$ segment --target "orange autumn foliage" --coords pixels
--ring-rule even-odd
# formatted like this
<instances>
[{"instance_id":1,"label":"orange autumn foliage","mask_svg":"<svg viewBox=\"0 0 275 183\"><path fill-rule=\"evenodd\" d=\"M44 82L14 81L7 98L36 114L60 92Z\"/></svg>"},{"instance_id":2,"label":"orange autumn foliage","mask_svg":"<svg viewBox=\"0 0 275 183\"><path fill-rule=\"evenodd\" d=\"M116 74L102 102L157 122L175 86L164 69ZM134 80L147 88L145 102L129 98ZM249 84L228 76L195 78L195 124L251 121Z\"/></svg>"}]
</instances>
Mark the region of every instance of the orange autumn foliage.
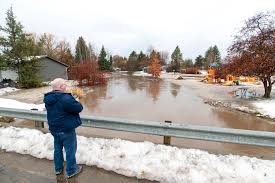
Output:
<instances>
[{"instance_id":1,"label":"orange autumn foliage","mask_svg":"<svg viewBox=\"0 0 275 183\"><path fill-rule=\"evenodd\" d=\"M150 64L149 68L150 68L149 70L153 77L157 78L160 77L161 68L160 61L160 60L156 51L153 50L150 55Z\"/></svg>"}]
</instances>

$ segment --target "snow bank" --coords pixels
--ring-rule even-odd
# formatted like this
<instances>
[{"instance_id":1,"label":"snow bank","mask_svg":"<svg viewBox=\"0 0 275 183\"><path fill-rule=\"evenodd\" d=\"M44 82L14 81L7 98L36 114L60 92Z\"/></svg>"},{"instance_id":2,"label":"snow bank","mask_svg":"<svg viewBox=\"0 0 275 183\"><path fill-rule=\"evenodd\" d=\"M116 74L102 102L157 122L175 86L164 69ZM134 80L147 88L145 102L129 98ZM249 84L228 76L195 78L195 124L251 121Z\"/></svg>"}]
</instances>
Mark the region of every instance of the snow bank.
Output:
<instances>
[{"instance_id":1,"label":"snow bank","mask_svg":"<svg viewBox=\"0 0 275 183\"><path fill-rule=\"evenodd\" d=\"M160 78L165 79L175 79L180 76L182 75L179 73L174 73L172 72L168 73L165 71L161 71L160 76ZM132 74L135 76L141 76L145 77L148 76L152 76L152 74L149 74L145 72L141 71L137 71Z\"/></svg>"},{"instance_id":2,"label":"snow bank","mask_svg":"<svg viewBox=\"0 0 275 183\"><path fill-rule=\"evenodd\" d=\"M78 136L78 150L76 155L78 163L90 166L94 165L104 169L113 171L126 176L134 176L138 178L142 178L152 180L156 180L165 183L180 183L184 182L189 183L241 183L275 183L275 161L262 160L255 158L251 158L243 156L227 155L226 156L210 154L204 151L189 149L182 149L170 146L158 145L148 142L133 142L117 139L110 139L88 138L82 136ZM49 133L45 134L37 130L31 129L25 129L12 127L4 128L0 128L0 148L9 151L14 151L21 154L29 154L38 158L42 158L53 159L53 139Z\"/></svg>"},{"instance_id":3,"label":"snow bank","mask_svg":"<svg viewBox=\"0 0 275 183\"><path fill-rule=\"evenodd\" d=\"M136 76L152 76L152 74L149 74L145 72L141 71L136 71L138 72L134 72L133 75Z\"/></svg>"},{"instance_id":4,"label":"snow bank","mask_svg":"<svg viewBox=\"0 0 275 183\"><path fill-rule=\"evenodd\" d=\"M273 100L266 100L258 101L253 103L258 109L258 111L262 114L266 116L268 116L272 118L275 118L275 99L271 99Z\"/></svg>"},{"instance_id":5,"label":"snow bank","mask_svg":"<svg viewBox=\"0 0 275 183\"><path fill-rule=\"evenodd\" d=\"M200 73L205 76L209 73L208 72L207 70L199 70Z\"/></svg>"},{"instance_id":6,"label":"snow bank","mask_svg":"<svg viewBox=\"0 0 275 183\"><path fill-rule=\"evenodd\" d=\"M244 86L251 87L249 86L258 87L262 87L262 83L260 82L250 82L252 83L248 82L239 82L239 86Z\"/></svg>"},{"instance_id":7,"label":"snow bank","mask_svg":"<svg viewBox=\"0 0 275 183\"><path fill-rule=\"evenodd\" d=\"M18 90L20 90L12 87L7 87L5 88L1 88L0 91L0 95L3 95L7 93L13 92Z\"/></svg>"},{"instance_id":8,"label":"snow bank","mask_svg":"<svg viewBox=\"0 0 275 183\"><path fill-rule=\"evenodd\" d=\"M40 111L44 111L42 110L46 107L45 106L44 104L38 104L40 105L26 103L20 102L15 100L9 99L0 98L0 107L11 108L20 109L24 109L29 110L35 108L39 110Z\"/></svg>"}]
</instances>

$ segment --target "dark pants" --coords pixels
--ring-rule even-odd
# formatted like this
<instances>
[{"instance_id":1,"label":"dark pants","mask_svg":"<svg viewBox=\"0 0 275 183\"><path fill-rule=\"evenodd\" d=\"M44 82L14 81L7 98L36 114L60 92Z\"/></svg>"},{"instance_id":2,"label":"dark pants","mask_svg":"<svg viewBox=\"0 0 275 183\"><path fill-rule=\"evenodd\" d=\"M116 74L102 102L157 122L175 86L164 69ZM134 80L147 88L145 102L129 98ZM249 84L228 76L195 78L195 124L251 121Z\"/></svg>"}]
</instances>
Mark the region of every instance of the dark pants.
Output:
<instances>
[{"instance_id":1,"label":"dark pants","mask_svg":"<svg viewBox=\"0 0 275 183\"><path fill-rule=\"evenodd\" d=\"M75 156L77 148L77 142L75 130L70 132L51 132L54 138L54 157L55 171L59 171L64 169L63 164L64 160L63 153L63 147L64 147L66 154L66 174L69 175L75 173L77 167L76 164L76 160Z\"/></svg>"}]
</instances>

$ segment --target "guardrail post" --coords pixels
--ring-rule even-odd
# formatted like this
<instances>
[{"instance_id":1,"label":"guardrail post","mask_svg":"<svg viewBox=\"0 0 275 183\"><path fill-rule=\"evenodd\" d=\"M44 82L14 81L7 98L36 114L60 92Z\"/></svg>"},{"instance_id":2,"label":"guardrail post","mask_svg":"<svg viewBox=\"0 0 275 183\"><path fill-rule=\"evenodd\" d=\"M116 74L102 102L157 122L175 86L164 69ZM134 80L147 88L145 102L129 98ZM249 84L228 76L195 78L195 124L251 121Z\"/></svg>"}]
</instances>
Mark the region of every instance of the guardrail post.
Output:
<instances>
[{"instance_id":1,"label":"guardrail post","mask_svg":"<svg viewBox=\"0 0 275 183\"><path fill-rule=\"evenodd\" d=\"M35 123L35 128L44 128L44 122L40 121L34 121ZM37 111L39 110L35 108L34 108L30 110Z\"/></svg>"},{"instance_id":2,"label":"guardrail post","mask_svg":"<svg viewBox=\"0 0 275 183\"><path fill-rule=\"evenodd\" d=\"M171 136L164 136L163 143L163 144L167 145L171 145ZM173 122L171 121L165 121L165 123L167 123L171 124Z\"/></svg>"}]
</instances>

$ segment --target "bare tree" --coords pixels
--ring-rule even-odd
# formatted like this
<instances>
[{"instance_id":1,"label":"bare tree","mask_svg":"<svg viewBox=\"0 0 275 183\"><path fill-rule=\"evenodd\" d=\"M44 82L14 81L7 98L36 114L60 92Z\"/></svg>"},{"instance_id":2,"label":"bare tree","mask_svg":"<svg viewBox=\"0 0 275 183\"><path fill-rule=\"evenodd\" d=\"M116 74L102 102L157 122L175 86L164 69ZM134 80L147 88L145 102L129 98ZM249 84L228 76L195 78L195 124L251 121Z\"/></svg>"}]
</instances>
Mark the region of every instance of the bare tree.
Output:
<instances>
[{"instance_id":1,"label":"bare tree","mask_svg":"<svg viewBox=\"0 0 275 183\"><path fill-rule=\"evenodd\" d=\"M69 65L73 65L74 63L74 58L72 54L70 44L65 40L63 40L59 41L53 34L47 33L45 33L41 35L39 39L39 44L41 48L41 54L46 55L52 58Z\"/></svg>"},{"instance_id":2,"label":"bare tree","mask_svg":"<svg viewBox=\"0 0 275 183\"><path fill-rule=\"evenodd\" d=\"M65 40L60 41L57 45L56 49L56 53L55 58L56 56L58 60L69 65L72 65L74 63L74 59L72 54L71 51L70 44Z\"/></svg>"},{"instance_id":3,"label":"bare tree","mask_svg":"<svg viewBox=\"0 0 275 183\"><path fill-rule=\"evenodd\" d=\"M227 58L227 64L224 71L237 75L256 76L260 78L263 83L265 91L264 96L266 98L270 98L270 94L272 89L272 86L275 82L275 80L272 81L272 77L275 73L275 12L270 13L260 13L247 20L245 24L238 34L236 35L233 43L229 50Z\"/></svg>"},{"instance_id":4,"label":"bare tree","mask_svg":"<svg viewBox=\"0 0 275 183\"><path fill-rule=\"evenodd\" d=\"M161 51L159 52L160 58L160 64L162 65L166 65L168 61L169 57L169 52L167 51Z\"/></svg>"},{"instance_id":5,"label":"bare tree","mask_svg":"<svg viewBox=\"0 0 275 183\"><path fill-rule=\"evenodd\" d=\"M45 34L42 34L40 38L40 42L42 45L42 53L50 57L55 58L56 58L57 46L57 41L56 37L52 34L48 33L43 33Z\"/></svg>"}]
</instances>

